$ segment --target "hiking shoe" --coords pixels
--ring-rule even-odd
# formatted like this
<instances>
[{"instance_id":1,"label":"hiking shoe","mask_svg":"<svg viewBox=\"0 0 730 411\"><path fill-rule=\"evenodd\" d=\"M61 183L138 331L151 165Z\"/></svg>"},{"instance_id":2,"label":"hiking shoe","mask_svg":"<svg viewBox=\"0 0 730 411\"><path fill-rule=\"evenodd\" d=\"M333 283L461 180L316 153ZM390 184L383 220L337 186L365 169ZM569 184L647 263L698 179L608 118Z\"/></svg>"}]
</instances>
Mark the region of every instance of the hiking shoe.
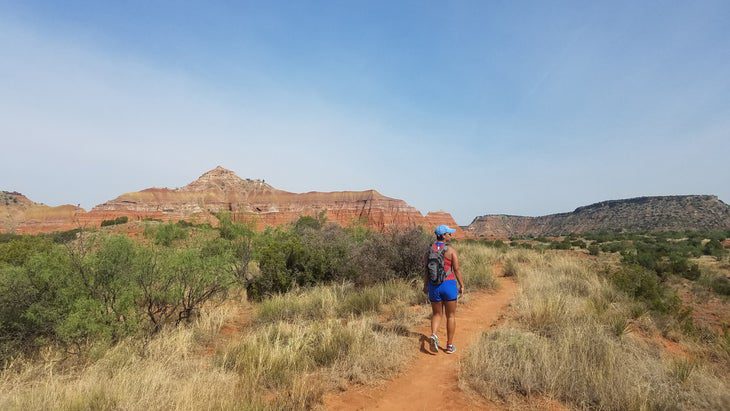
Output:
<instances>
[{"instance_id":1,"label":"hiking shoe","mask_svg":"<svg viewBox=\"0 0 730 411\"><path fill-rule=\"evenodd\" d=\"M434 334L432 334L431 338L430 336L431 348L432 352L437 353L438 351L439 346L439 342L438 337Z\"/></svg>"},{"instance_id":2,"label":"hiking shoe","mask_svg":"<svg viewBox=\"0 0 730 411\"><path fill-rule=\"evenodd\" d=\"M447 354L451 354L455 352L456 350L455 346L452 344L448 344L445 350L445 351Z\"/></svg>"}]
</instances>

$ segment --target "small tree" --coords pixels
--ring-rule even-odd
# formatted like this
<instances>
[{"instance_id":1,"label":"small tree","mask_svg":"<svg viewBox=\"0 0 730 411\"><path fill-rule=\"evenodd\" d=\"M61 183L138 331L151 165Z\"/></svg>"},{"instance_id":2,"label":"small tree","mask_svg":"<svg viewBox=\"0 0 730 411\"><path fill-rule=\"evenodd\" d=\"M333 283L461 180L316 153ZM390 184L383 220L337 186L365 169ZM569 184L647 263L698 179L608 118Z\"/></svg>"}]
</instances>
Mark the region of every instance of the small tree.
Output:
<instances>
[{"instance_id":1,"label":"small tree","mask_svg":"<svg viewBox=\"0 0 730 411\"><path fill-rule=\"evenodd\" d=\"M208 245L223 248L227 248L232 252L233 256L235 277L240 284L245 286L250 279L249 276L248 267L253 259L254 249L255 232L251 226L247 224L236 223L232 221L230 214L226 213L218 214L219 222L219 229L220 238L226 241L215 244L214 242Z\"/></svg>"}]
</instances>

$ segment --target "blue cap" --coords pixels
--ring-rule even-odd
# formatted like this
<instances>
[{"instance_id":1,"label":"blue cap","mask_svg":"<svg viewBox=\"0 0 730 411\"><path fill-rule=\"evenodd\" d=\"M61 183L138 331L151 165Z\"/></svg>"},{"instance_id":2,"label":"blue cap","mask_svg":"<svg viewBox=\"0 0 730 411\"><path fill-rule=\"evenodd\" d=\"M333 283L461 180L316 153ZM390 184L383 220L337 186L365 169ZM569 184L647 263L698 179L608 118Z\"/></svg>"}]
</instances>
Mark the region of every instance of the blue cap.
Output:
<instances>
[{"instance_id":1,"label":"blue cap","mask_svg":"<svg viewBox=\"0 0 730 411\"><path fill-rule=\"evenodd\" d=\"M442 224L437 227L434 231L434 232L437 236L441 236L447 233L454 233L457 231L456 230Z\"/></svg>"}]
</instances>

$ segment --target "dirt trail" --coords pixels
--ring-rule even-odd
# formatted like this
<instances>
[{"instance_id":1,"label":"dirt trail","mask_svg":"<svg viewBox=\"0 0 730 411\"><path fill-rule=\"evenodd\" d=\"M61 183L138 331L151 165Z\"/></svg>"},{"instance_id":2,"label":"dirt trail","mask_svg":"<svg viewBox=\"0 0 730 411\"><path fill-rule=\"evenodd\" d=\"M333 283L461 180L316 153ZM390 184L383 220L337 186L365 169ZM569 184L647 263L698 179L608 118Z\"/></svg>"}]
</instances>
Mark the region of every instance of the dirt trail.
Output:
<instances>
[{"instance_id":1,"label":"dirt trail","mask_svg":"<svg viewBox=\"0 0 730 411\"><path fill-rule=\"evenodd\" d=\"M457 352L453 354L447 354L440 350L438 354L433 354L428 348L428 341L426 336L430 334L430 324L426 321L414 331L421 335L420 339L414 339L414 349L420 343L420 354L397 377L381 386L373 387L353 387L341 394L331 394L325 397L325 407L330 410L423 410L430 409L453 410L478 409L494 410L502 408L469 394L459 388L458 383L459 359L469 346L475 342L481 332L493 326L499 319L515 295L517 288L516 282L508 278L498 277L501 287L496 293L478 292L471 295L468 304L459 306L457 313L457 324L455 340ZM444 347L446 338L445 323L439 333Z\"/></svg>"}]
</instances>

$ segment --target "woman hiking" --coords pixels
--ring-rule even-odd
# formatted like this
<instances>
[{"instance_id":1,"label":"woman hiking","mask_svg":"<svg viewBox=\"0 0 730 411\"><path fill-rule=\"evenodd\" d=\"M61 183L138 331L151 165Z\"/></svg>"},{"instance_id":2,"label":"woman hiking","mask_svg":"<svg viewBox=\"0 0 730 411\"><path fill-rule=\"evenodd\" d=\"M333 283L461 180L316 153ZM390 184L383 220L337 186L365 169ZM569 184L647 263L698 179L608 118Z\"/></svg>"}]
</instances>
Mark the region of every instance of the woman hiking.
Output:
<instances>
[{"instance_id":1,"label":"woman hiking","mask_svg":"<svg viewBox=\"0 0 730 411\"><path fill-rule=\"evenodd\" d=\"M447 329L447 341L445 352L450 354L455 352L456 348L453 343L456 323L455 318L458 297L464 290L457 252L447 245L452 235L456 230L444 225L439 225L434 231L437 241L431 245L427 258L427 269L424 278L424 293L428 294L432 308L431 329L432 334L430 338L432 352L438 352L439 344L437 333L445 310Z\"/></svg>"}]
</instances>

